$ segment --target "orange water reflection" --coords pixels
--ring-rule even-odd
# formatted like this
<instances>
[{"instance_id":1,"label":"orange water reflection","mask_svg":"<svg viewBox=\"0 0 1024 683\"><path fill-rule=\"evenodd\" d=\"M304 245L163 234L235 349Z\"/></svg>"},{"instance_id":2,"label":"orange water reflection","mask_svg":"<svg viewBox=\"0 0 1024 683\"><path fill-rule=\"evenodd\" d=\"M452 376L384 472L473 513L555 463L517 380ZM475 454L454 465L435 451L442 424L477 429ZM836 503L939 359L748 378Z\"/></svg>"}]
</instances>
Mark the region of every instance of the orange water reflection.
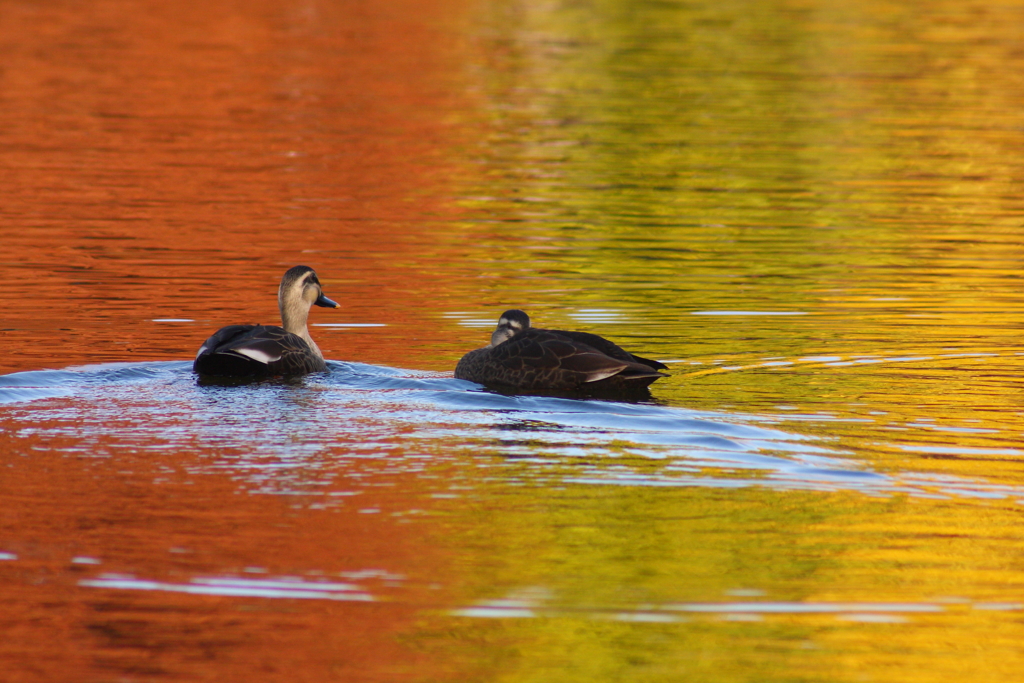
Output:
<instances>
[{"instance_id":1,"label":"orange water reflection","mask_svg":"<svg viewBox=\"0 0 1024 683\"><path fill-rule=\"evenodd\" d=\"M317 267L332 295L346 302L342 314L323 321L416 325L430 301L409 299L413 291L429 298L434 288L429 274L393 269L395 257L424 249L420 236L434 227L424 216L449 220L458 210L440 201L441 189L465 162L450 152L471 129L463 112L470 111L459 68L466 47L457 30L465 10L461 2L401 1L385 3L200 3L191 8L114 1L76 4L7 3L3 23L4 105L0 111L0 166L4 187L2 280L8 283L2 325L5 348L0 372L108 360L187 358L210 327L234 321L277 319L274 290L283 268L301 262ZM379 340L388 330L320 333L320 345L328 356L383 361ZM196 323L153 323L154 319L190 319Z\"/></svg>"},{"instance_id":2,"label":"orange water reflection","mask_svg":"<svg viewBox=\"0 0 1024 683\"><path fill-rule=\"evenodd\" d=\"M4 187L0 281L4 282L0 372L108 361L188 358L208 331L226 322L276 321L275 285L285 267L302 262L317 267L329 293L346 304L338 316L320 315L313 322L375 323L417 329L427 317L409 292L431 292L430 276L392 268L394 255L422 250L423 215L448 220L458 211L437 199L460 163L450 151L466 133L467 94L459 82L465 44L457 31L466 3L407 0L379 3L270 2L162 3L101 0L87 3L4 3L0 25L3 105L0 109L0 182ZM19 595L0 611L0 667L21 680L105 680L109 676L195 680L383 680L417 671L426 657L400 642L421 608L435 599L428 588L404 583L405 605L275 601L82 588L77 581L107 570L175 584L199 575L263 578L304 576L310 566L337 580L339 572L426 567L442 562L431 546L389 515L296 512L287 497L249 496L228 476L189 476L198 455L179 452L172 472L144 457L110 460L75 457L82 444L72 437L32 444L5 440L4 505L0 537L17 561L0 562L0 595ZM326 355L396 363L381 342L391 327L314 331ZM376 490L368 480L359 507L390 509L389 497L417 498L415 491ZM358 583L386 601L390 588L372 574ZM39 449L30 467L14 453Z\"/></svg>"},{"instance_id":3,"label":"orange water reflection","mask_svg":"<svg viewBox=\"0 0 1024 683\"><path fill-rule=\"evenodd\" d=\"M3 408L0 433L0 667L23 679L326 680L680 680L860 680L866 670L880 680L1015 680L1021 634L1019 387L1019 162L1018 9L1008 4L930 2L920 13L881 3L560 3L396 1L209 2L190 6L99 0L87 3L4 2L0 10L0 304L0 373L98 362L188 358L212 329L229 322L275 321L275 285L286 266L312 264L341 311L314 310L313 324L375 324L383 327L313 327L327 357L446 372L463 350L486 339L480 320L516 304L546 324L587 326L682 368L655 391L668 404L733 412L745 428L766 419L834 460L783 481L757 458L807 465L778 443L715 460L716 432L660 448L595 419L588 431L531 414L486 430L424 435L415 411L444 422L445 408L351 402L329 424L381 415L383 437L366 444L348 424L315 437L289 432L292 417L317 409L316 390L338 398L341 384L300 391L263 411L240 409L262 392L234 393L238 406L213 415L250 440L241 446L203 440L204 408L144 398L170 379L121 388L120 403L53 398ZM292 467L294 487L256 484L281 462L250 462L265 414L287 434L282 460L307 439L319 449ZM837 464L892 478L888 489L827 488L814 478ZM178 438L171 445L143 433L166 410ZM460 396L482 425L504 407ZM286 596L256 597L271 584L299 585ZM420 459L421 472L394 464L410 454ZM212 595L203 581L234 582Z\"/></svg>"},{"instance_id":4,"label":"orange water reflection","mask_svg":"<svg viewBox=\"0 0 1024 683\"><path fill-rule=\"evenodd\" d=\"M172 464L147 452L101 455L102 445L83 449L81 438L4 438L0 434L0 452L34 452L33 459L5 460L3 494L8 502L0 526L6 560L0 563L0 595L7 595L1 621L0 661L8 671L34 672L45 680L65 680L72 671L92 681L111 675L167 675L179 680L321 680L325 672L340 680L378 680L422 666L427 657L403 645L400 634L412 630L421 611L445 599L445 592L415 579L426 574L453 576L438 548L395 513L415 504L417 516L430 514L432 501L411 478L389 473L385 486L368 470L352 493L318 512L316 497L253 495L233 477L215 475L202 454L179 449ZM247 583L276 580L304 587L350 583L357 601L274 599L216 591L210 596L174 592L204 577ZM103 589L104 576L165 584L172 590ZM40 422L37 427L44 430L57 426Z\"/></svg>"}]
</instances>

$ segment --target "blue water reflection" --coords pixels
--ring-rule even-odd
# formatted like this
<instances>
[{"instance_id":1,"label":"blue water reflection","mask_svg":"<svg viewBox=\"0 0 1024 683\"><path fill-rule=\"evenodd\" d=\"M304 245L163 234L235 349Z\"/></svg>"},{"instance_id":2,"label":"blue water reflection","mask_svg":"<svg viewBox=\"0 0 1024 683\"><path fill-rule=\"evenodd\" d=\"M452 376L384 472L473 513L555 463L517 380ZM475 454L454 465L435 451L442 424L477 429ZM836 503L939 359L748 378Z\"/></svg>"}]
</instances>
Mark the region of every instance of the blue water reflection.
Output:
<instances>
[{"instance_id":1,"label":"blue water reflection","mask_svg":"<svg viewBox=\"0 0 1024 683\"><path fill-rule=\"evenodd\" d=\"M461 477L506 463L518 465L505 475L537 485L734 488L756 486L782 490L854 491L873 496L902 493L914 496L996 498L1024 496L1019 488L947 475L880 472L829 439L800 433L795 422L761 415L694 410L643 403L496 394L448 376L353 363L331 362L332 372L295 381L270 381L234 386L205 386L198 384L188 362L154 362L19 373L0 377L0 403L5 404L13 434L75 434L86 457L116 457L118 449L169 451L179 448L199 449L207 454L210 468L232 471L255 492L325 496L325 485L347 478L351 462L376 460L379 472L420 472L426 457L435 462L458 460L466 466Z\"/></svg>"}]
</instances>

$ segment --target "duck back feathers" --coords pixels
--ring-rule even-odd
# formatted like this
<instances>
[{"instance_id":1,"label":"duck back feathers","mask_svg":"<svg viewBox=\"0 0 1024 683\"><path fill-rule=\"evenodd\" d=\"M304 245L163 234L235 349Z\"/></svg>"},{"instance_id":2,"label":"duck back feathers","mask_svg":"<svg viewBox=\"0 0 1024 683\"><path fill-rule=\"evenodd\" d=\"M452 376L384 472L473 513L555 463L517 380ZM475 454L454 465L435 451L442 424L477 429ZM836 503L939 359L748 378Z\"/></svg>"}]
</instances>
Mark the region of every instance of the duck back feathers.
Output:
<instances>
[{"instance_id":1,"label":"duck back feathers","mask_svg":"<svg viewBox=\"0 0 1024 683\"><path fill-rule=\"evenodd\" d=\"M531 328L525 313L515 310L504 313L489 346L469 352L458 362L454 377L493 386L507 387L524 390L586 391L643 389L665 375L658 370L668 369L664 364L631 354L607 339L590 333Z\"/></svg>"},{"instance_id":2,"label":"duck back feathers","mask_svg":"<svg viewBox=\"0 0 1024 683\"><path fill-rule=\"evenodd\" d=\"M194 362L193 370L201 375L229 377L265 377L298 375L327 370L325 360L309 346L304 339L278 326L250 325L232 325L220 329L201 346Z\"/></svg>"}]
</instances>

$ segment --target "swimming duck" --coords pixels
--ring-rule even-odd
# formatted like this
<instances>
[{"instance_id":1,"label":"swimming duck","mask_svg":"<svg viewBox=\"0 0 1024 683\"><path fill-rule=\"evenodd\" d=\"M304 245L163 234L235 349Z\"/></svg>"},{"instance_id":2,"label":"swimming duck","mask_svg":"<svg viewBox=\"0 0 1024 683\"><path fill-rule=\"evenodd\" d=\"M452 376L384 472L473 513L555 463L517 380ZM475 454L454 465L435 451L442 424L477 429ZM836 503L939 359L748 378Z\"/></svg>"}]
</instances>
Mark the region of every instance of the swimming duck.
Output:
<instances>
[{"instance_id":1,"label":"swimming duck","mask_svg":"<svg viewBox=\"0 0 1024 683\"><path fill-rule=\"evenodd\" d=\"M471 351L462 357L455 370L454 377L484 384L528 390L582 391L601 390L630 390L643 389L666 374L657 371L667 369L664 364L630 354L610 341L591 333L531 328L529 316L524 311L512 309L502 314L488 346Z\"/></svg>"},{"instance_id":2,"label":"swimming duck","mask_svg":"<svg viewBox=\"0 0 1024 683\"><path fill-rule=\"evenodd\" d=\"M284 273L278 292L278 301L283 327L258 325L232 325L221 328L205 341L199 349L192 369L200 375L227 377L260 377L304 374L326 370L326 365L321 352L310 336L307 327L307 318L312 305L337 309L339 304L325 297L314 269L298 264Z\"/></svg>"}]
</instances>

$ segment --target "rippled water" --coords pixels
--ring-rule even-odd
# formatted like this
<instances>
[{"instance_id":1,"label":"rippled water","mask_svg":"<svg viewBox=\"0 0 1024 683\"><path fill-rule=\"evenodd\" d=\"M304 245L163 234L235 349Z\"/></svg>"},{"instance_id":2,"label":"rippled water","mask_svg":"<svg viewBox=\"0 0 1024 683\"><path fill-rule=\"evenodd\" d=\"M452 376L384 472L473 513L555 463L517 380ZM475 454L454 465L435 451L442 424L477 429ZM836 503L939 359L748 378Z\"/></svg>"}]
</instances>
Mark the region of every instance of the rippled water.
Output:
<instances>
[{"instance_id":1,"label":"rippled water","mask_svg":"<svg viewBox=\"0 0 1024 683\"><path fill-rule=\"evenodd\" d=\"M108 0L80 5L7 2L0 14L0 175L0 341L0 677L5 680L560 681L1010 681L1019 678L1024 607L1021 349L1024 96L1023 9L1014 3L566 2L210 2L192 11ZM460 354L485 343L502 309L525 308L538 326L594 331L672 368L643 402L501 395L450 377ZM312 333L332 363L329 374L229 387L196 383L189 361L209 332L229 322L276 322L276 282L296 262L312 265L340 310L312 312Z\"/></svg>"}]
</instances>

